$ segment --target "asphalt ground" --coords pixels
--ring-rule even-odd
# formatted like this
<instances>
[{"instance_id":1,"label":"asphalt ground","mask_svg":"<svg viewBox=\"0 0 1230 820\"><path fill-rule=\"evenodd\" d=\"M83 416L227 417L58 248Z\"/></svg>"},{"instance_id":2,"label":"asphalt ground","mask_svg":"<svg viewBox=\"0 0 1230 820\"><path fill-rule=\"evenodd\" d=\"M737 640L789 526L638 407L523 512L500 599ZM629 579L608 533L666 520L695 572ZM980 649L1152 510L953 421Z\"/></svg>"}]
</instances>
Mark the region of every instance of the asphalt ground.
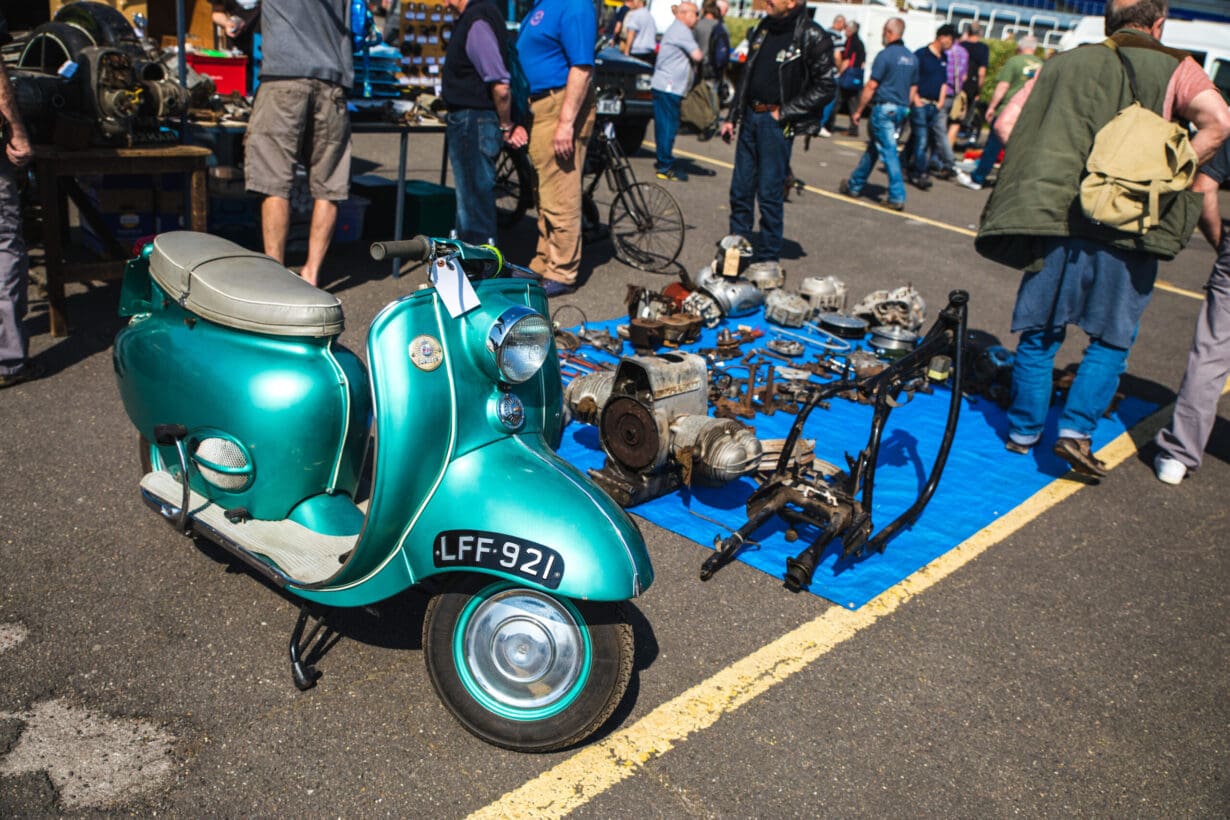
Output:
<instances>
[{"instance_id":1,"label":"asphalt ground","mask_svg":"<svg viewBox=\"0 0 1230 820\"><path fill-rule=\"evenodd\" d=\"M339 639L318 665L325 675L315 690L299 694L287 674L286 643L297 612L291 601L206 543L179 538L139 502L136 436L119 403L110 364L118 285L70 287L71 337L52 339L41 294L32 289L32 350L46 377L0 393L0 555L0 815L91 814L369 816L658 816L1225 816L1230 803L1227 516L1223 489L1230 481L1230 427L1220 418L1203 468L1177 488L1161 485L1151 474L1148 421L1113 447L1114 470L1097 486L1064 477L999 524L853 614L736 563L702 585L696 572L709 551L642 521L658 579L634 607L638 658L630 691L611 723L580 750L526 756L489 747L466 733L438 703L425 673L419 639L425 597L413 591L374 607L334 613ZM837 138L796 146L794 169L810 187L786 205L787 282L830 273L846 280L852 296L912 282L934 311L954 287L969 290L971 325L1015 344L1007 328L1019 274L980 259L970 237L987 195L940 181L926 194L911 188L904 215L831 193L860 157L859 143ZM1179 383L1199 300L1172 290L1156 291L1124 379L1127 391L1165 406ZM676 147L695 156L690 181L669 184L689 223L681 264L698 269L726 230L731 147L684 135ZM367 323L383 305L419 283L416 273L397 280L354 245L334 248L324 274L348 312L343 344L361 351ZM660 288L673 277L627 269L602 242L586 249L583 287L553 304L578 306L594 320L620 316L628 283ZM1198 236L1160 277L1198 296L1214 254ZM395 139L359 137L356 172L394 173ZM439 136L412 140L410 176L432 180L438 175ZM527 262L535 238L532 216L500 238L511 259ZM642 180L652 179L652 155L645 149L632 161ZM978 491L978 477L950 472L942 480ZM1077 360L1081 333L1074 332L1058 363Z\"/></svg>"}]
</instances>

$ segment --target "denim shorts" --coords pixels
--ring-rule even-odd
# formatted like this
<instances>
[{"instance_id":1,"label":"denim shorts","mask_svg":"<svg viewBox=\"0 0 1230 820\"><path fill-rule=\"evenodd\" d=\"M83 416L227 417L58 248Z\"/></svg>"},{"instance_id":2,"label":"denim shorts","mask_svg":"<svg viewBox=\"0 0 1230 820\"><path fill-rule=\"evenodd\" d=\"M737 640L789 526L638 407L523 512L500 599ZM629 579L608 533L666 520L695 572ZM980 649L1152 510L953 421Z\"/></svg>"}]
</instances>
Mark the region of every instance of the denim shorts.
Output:
<instances>
[{"instance_id":1,"label":"denim shorts","mask_svg":"<svg viewBox=\"0 0 1230 820\"><path fill-rule=\"evenodd\" d=\"M292 186L295 161L301 162L307 169L312 199L342 201L348 197L351 159L350 123L346 108L346 92L344 88L321 80L303 78L262 81L257 93L245 140L245 177L247 190L271 196L289 198Z\"/></svg>"}]
</instances>

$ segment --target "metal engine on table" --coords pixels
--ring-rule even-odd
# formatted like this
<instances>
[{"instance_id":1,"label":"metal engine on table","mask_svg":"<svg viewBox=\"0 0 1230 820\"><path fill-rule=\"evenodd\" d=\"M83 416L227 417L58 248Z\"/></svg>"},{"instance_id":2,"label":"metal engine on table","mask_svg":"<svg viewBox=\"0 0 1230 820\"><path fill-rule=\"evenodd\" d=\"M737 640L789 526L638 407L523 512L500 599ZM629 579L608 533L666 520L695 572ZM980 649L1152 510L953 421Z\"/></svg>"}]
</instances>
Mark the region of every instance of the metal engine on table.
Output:
<instances>
[{"instance_id":1,"label":"metal engine on table","mask_svg":"<svg viewBox=\"0 0 1230 820\"><path fill-rule=\"evenodd\" d=\"M713 418L708 415L708 369L704 358L691 353L673 352L658 356L625 357L614 372L600 372L576 378L565 388L564 403L573 420L599 426L600 440L607 457L602 469L589 471L597 483L623 507L634 506L685 485L719 486L756 470L764 451L753 430L735 420Z\"/></svg>"},{"instance_id":2,"label":"metal engine on table","mask_svg":"<svg viewBox=\"0 0 1230 820\"><path fill-rule=\"evenodd\" d=\"M161 128L161 121L185 114L190 104L189 93L181 88L171 69L160 60L152 43L141 40L128 20L118 10L97 2L75 2L61 7L52 21L37 26L24 41L15 69L10 72L19 109L34 141L74 146L80 141L96 145L130 145L174 141L174 135Z\"/></svg>"},{"instance_id":3,"label":"metal engine on table","mask_svg":"<svg viewBox=\"0 0 1230 820\"><path fill-rule=\"evenodd\" d=\"M683 304L684 309L701 316L706 327L716 327L723 319L744 316L753 313L763 305L766 293L783 286L785 279L784 273L776 262L751 262L753 251L751 243L742 236L731 234L718 241L714 261L701 268L691 280L683 283L692 291Z\"/></svg>"}]
</instances>

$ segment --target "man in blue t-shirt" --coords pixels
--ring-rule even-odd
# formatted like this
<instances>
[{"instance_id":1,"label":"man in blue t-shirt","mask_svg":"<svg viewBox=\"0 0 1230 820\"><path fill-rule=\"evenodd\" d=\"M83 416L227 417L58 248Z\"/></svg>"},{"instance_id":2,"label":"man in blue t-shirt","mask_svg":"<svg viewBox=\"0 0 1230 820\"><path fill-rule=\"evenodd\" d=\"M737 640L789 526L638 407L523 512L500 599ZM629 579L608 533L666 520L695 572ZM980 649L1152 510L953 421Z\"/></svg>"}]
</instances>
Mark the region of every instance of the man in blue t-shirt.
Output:
<instances>
[{"instance_id":1,"label":"man in blue t-shirt","mask_svg":"<svg viewBox=\"0 0 1230 820\"><path fill-rule=\"evenodd\" d=\"M1164 483L1179 484L1189 471L1199 467L1216 418L1219 398L1230 374L1230 220L1223 220L1219 211L1218 192L1222 183L1230 178L1230 141L1227 141L1208 163L1200 168L1191 190L1203 194L1204 202L1199 223L1202 232L1217 251L1217 257L1207 284L1204 308L1199 316L1185 373L1175 405L1171 424L1157 433L1156 442L1161 449L1154 461L1155 474Z\"/></svg>"},{"instance_id":2,"label":"man in blue t-shirt","mask_svg":"<svg viewBox=\"0 0 1230 820\"><path fill-rule=\"evenodd\" d=\"M882 34L883 49L873 63L870 77L850 118L856 128L863 110L871 106L871 127L866 150L854 172L838 186L840 192L853 197L858 197L879 160L883 160L889 180L887 207L898 211L904 208L906 193L897 146L897 136L909 112L910 101L917 95L918 73L918 58L901 42L906 23L900 18L892 18L886 22Z\"/></svg>"},{"instance_id":3,"label":"man in blue t-shirt","mask_svg":"<svg viewBox=\"0 0 1230 820\"><path fill-rule=\"evenodd\" d=\"M922 190L931 188L930 165L933 160L938 161L941 178L951 178L955 173L955 160L947 139L947 117L944 112L948 109L948 52L953 46L957 30L950 23L940 27L933 42L915 52L918 62L918 82L910 116L911 126L912 161L909 170L909 181Z\"/></svg>"},{"instance_id":4,"label":"man in blue t-shirt","mask_svg":"<svg viewBox=\"0 0 1230 820\"><path fill-rule=\"evenodd\" d=\"M569 293L575 289L581 258L581 178L586 148L592 131L595 112L591 78L597 34L597 18L591 2L576 3L571 0L539 0L523 19L516 47L529 86L532 126L528 150L538 178L538 246L530 267L543 278L548 297Z\"/></svg>"}]
</instances>

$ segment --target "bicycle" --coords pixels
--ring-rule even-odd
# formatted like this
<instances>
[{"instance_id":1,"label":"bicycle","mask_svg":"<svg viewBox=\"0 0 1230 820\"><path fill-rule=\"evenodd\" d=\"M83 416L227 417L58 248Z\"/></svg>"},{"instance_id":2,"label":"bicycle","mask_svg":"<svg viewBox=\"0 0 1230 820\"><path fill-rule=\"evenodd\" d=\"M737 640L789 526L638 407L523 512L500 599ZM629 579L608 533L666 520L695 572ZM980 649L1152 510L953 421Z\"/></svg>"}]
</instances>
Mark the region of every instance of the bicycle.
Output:
<instances>
[{"instance_id":1,"label":"bicycle","mask_svg":"<svg viewBox=\"0 0 1230 820\"><path fill-rule=\"evenodd\" d=\"M607 225L616 258L632 267L658 273L675 262L682 248L686 231L681 210L672 195L659 184L638 181L630 163L615 137L614 119L623 103L618 97L604 97L598 100L598 120L587 154L584 176L589 180L583 184L582 210L583 220L593 226L599 225L599 208L594 196L599 183L604 180L615 197L609 206ZM503 228L513 225L525 215L534 197L535 177L525 149L514 149L504 145L497 163L495 188L498 222Z\"/></svg>"}]
</instances>

